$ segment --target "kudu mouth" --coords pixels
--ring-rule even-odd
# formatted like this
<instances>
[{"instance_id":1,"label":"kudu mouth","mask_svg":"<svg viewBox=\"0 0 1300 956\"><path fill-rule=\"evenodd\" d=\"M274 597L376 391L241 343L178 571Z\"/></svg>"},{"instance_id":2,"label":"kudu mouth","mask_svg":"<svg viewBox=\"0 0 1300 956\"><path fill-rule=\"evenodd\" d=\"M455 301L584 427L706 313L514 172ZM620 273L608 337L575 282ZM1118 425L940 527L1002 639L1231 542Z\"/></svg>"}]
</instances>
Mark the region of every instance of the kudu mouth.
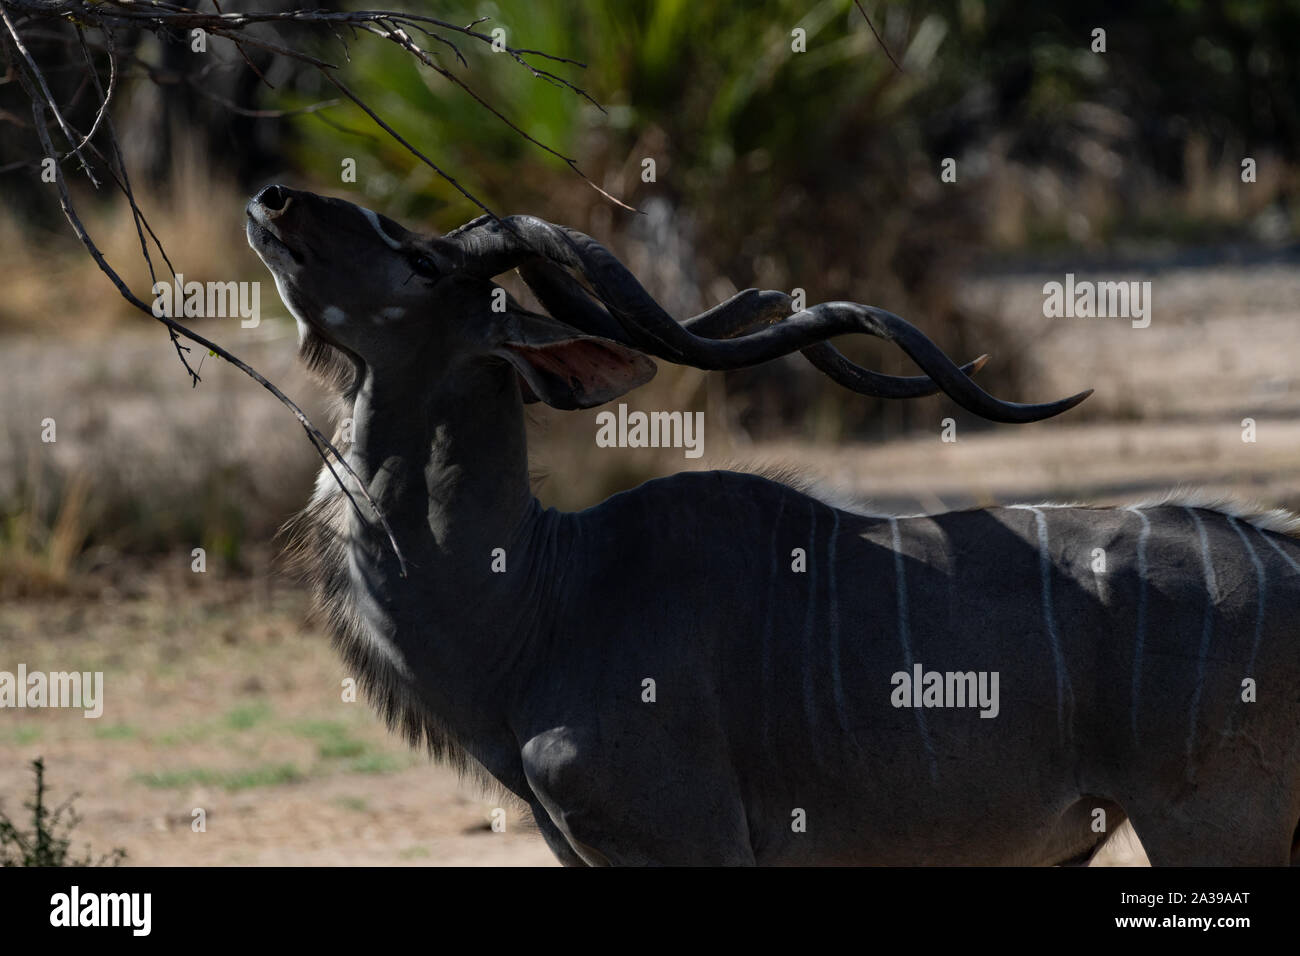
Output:
<instances>
[{"instance_id":1,"label":"kudu mouth","mask_svg":"<svg viewBox=\"0 0 1300 956\"><path fill-rule=\"evenodd\" d=\"M247 224L246 229L249 244L274 272L276 266L284 266L286 256L294 265L302 265L302 258L285 239L283 223L278 222L295 201L289 190L279 184L263 187L246 205Z\"/></svg>"},{"instance_id":2,"label":"kudu mouth","mask_svg":"<svg viewBox=\"0 0 1300 956\"><path fill-rule=\"evenodd\" d=\"M347 392L359 381L362 361L356 353L338 340L318 314L316 306L301 294L297 281L307 263L304 254L290 245L295 236L284 216L291 207L301 204L293 191L281 185L269 185L260 190L246 205L246 233L249 244L270 271L282 299L299 326L300 353L309 366ZM331 354L343 359L343 367L337 365ZM351 369L350 379L343 371L344 367Z\"/></svg>"}]
</instances>

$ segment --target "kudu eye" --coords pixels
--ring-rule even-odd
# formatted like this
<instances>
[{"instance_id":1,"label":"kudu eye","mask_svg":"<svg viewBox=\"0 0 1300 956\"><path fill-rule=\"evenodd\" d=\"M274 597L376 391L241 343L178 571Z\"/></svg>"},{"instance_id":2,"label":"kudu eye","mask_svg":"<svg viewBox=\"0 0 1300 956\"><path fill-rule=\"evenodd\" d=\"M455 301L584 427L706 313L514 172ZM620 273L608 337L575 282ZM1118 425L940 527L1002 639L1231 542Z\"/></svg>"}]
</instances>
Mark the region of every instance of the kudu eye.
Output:
<instances>
[{"instance_id":1,"label":"kudu eye","mask_svg":"<svg viewBox=\"0 0 1300 956\"><path fill-rule=\"evenodd\" d=\"M432 256L428 255L417 255L411 261L411 266L413 270L422 276L429 278L438 278L441 274L438 265Z\"/></svg>"}]
</instances>

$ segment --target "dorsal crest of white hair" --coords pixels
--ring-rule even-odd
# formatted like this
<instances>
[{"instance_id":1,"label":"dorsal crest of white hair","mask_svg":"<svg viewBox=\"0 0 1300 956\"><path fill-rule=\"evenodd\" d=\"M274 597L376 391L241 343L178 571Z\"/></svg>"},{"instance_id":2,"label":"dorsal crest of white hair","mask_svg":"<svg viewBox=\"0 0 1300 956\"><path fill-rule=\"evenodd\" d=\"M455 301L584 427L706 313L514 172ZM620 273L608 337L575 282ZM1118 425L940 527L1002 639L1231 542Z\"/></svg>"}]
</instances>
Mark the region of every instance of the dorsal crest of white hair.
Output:
<instances>
[{"instance_id":1,"label":"dorsal crest of white hair","mask_svg":"<svg viewBox=\"0 0 1300 956\"><path fill-rule=\"evenodd\" d=\"M1212 511L1220 513L1263 530L1300 538L1300 515L1283 508L1269 508L1257 502L1224 493L1217 493L1202 489L1181 488L1170 491L1161 497L1140 501L1128 507L1136 509L1164 506L1179 506Z\"/></svg>"},{"instance_id":2,"label":"dorsal crest of white hair","mask_svg":"<svg viewBox=\"0 0 1300 956\"><path fill-rule=\"evenodd\" d=\"M823 478L806 473L793 466L782 464L761 464L738 469L790 487L840 511L869 518L911 517L879 511L873 508L867 499Z\"/></svg>"},{"instance_id":3,"label":"dorsal crest of white hair","mask_svg":"<svg viewBox=\"0 0 1300 956\"><path fill-rule=\"evenodd\" d=\"M1193 488L1178 488L1157 497L1122 506L1131 510L1165 506L1186 507L1212 511L1251 525L1257 529L1300 538L1300 515L1285 508L1272 508L1234 495ZM865 517L880 518L918 517L920 515L895 515L873 509L867 500L830 482L785 465L765 465L745 470L793 488L839 510ZM1099 505L1075 502L1042 502L1034 504L1013 504L1005 506L1014 509L1080 509L1104 507Z\"/></svg>"}]
</instances>

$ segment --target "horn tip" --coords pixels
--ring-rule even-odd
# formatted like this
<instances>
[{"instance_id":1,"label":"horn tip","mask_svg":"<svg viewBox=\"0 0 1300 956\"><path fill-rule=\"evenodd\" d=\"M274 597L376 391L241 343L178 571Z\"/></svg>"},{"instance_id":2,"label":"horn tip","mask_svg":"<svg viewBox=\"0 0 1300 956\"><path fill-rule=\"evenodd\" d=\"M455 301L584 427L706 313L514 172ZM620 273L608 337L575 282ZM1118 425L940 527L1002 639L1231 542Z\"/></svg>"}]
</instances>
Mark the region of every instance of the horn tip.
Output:
<instances>
[{"instance_id":1,"label":"horn tip","mask_svg":"<svg viewBox=\"0 0 1300 956\"><path fill-rule=\"evenodd\" d=\"M1067 398L1063 399L1056 403L1056 409L1049 418L1074 408L1080 404L1094 393L1095 389L1089 388Z\"/></svg>"},{"instance_id":2,"label":"horn tip","mask_svg":"<svg viewBox=\"0 0 1300 956\"><path fill-rule=\"evenodd\" d=\"M1017 415L1009 418L999 418L995 420L1024 423L1041 421L1058 416L1078 405L1094 393L1094 389L1090 388L1072 396L1039 406L1021 406L1032 411L1026 416Z\"/></svg>"}]
</instances>

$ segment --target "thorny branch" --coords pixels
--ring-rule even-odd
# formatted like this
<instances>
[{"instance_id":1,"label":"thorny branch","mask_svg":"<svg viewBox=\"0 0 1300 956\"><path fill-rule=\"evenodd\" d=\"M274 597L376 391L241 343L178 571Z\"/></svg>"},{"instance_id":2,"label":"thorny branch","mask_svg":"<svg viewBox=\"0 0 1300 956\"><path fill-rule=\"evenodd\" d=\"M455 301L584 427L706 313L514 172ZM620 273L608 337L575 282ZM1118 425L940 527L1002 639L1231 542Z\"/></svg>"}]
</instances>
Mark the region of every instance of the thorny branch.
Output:
<instances>
[{"instance_id":1,"label":"thorny branch","mask_svg":"<svg viewBox=\"0 0 1300 956\"><path fill-rule=\"evenodd\" d=\"M245 44L312 67L408 151L487 214L497 218L486 205L395 130L338 77L338 66L318 57L246 32L249 27L262 24L322 25L334 33L349 55L340 28L370 33L392 41L459 88L528 141L559 158L602 195L621 206L630 208L588 180L572 159L537 141L476 93L451 70L434 62L434 54L415 43L409 31L417 32L448 48L463 67L468 64L457 44L443 34L450 33L491 45L541 80L567 89L600 107L584 89L528 61L528 56L585 68L579 61L530 49L510 47L475 29L482 19L462 27L430 16L390 11L351 11L223 12L216 0L214 14L159 0L0 0L0 18L9 76L15 75L31 103L35 131L45 156L55 158L54 171L61 208L78 239L129 305L162 322L193 385L201 380L185 355L191 350L179 340L183 337L227 361L267 389L293 414L358 515L363 514L351 490L333 466L339 463L378 517L405 578L407 564L386 517L339 450L279 388L238 357L170 317L156 315L151 307L135 295L106 259L81 222L60 164L74 155L94 187L101 186L85 154L94 155L130 206L142 253L153 282L157 278L148 243L151 239L174 277L176 271L136 200L110 113L123 62L140 68L156 83L163 72L128 52L119 52L114 41L115 30L146 30L160 35L197 30L232 42L248 66L266 82L247 55ZM52 24L70 24L100 104L89 130L82 135L67 121L47 83L44 72L24 40L24 35L50 37L38 24ZM107 51L109 70L107 90L101 82L91 46ZM52 115L70 149L56 152L46 114ZM300 111L245 111L261 116L278 116ZM86 40L88 27L102 34L102 44ZM338 100L305 108L301 113L324 109ZM94 144L97 137L107 140L108 155Z\"/></svg>"}]
</instances>

